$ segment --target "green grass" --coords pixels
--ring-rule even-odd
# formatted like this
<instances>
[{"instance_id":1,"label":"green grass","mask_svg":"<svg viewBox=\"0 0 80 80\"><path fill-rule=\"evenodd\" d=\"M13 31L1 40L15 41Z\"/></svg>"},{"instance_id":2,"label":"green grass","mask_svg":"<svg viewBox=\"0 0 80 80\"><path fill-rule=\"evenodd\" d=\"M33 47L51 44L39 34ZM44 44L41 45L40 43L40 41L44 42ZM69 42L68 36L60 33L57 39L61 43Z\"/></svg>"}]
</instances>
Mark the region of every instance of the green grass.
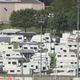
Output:
<instances>
[{"instance_id":1,"label":"green grass","mask_svg":"<svg viewBox=\"0 0 80 80\"><path fill-rule=\"evenodd\" d=\"M14 46L14 49L17 49L19 44L18 42L14 42L10 43Z\"/></svg>"},{"instance_id":2,"label":"green grass","mask_svg":"<svg viewBox=\"0 0 80 80\"><path fill-rule=\"evenodd\" d=\"M23 28L12 27L10 24L2 24L4 25L0 25L0 30L6 29L10 29L13 28L14 30L14 28L18 29L22 29L20 30L25 31L25 29ZM32 27L28 27L27 29L26 27L26 32L40 32L40 28Z\"/></svg>"},{"instance_id":3,"label":"green grass","mask_svg":"<svg viewBox=\"0 0 80 80\"><path fill-rule=\"evenodd\" d=\"M27 29L26 27L26 32L40 32L40 28L32 27L28 27ZM20 30L25 31L25 29L23 28Z\"/></svg>"},{"instance_id":4,"label":"green grass","mask_svg":"<svg viewBox=\"0 0 80 80\"><path fill-rule=\"evenodd\" d=\"M0 25L0 30L7 29L9 29L13 27L9 24L2 24L4 25Z\"/></svg>"}]
</instances>

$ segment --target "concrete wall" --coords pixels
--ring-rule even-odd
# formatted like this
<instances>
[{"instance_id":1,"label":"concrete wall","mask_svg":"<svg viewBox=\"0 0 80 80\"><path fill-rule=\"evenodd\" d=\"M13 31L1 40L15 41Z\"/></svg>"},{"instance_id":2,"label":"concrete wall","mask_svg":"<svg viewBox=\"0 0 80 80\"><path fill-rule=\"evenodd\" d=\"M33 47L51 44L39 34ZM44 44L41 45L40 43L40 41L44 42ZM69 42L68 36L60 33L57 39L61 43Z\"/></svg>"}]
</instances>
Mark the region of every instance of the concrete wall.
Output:
<instances>
[{"instance_id":1,"label":"concrete wall","mask_svg":"<svg viewBox=\"0 0 80 80\"><path fill-rule=\"evenodd\" d=\"M15 3L14 5L14 9L15 11L23 9L32 9L33 5L32 3Z\"/></svg>"},{"instance_id":2,"label":"concrete wall","mask_svg":"<svg viewBox=\"0 0 80 80\"><path fill-rule=\"evenodd\" d=\"M36 10L38 10L45 9L45 5L43 3L41 4L33 4L32 8Z\"/></svg>"},{"instance_id":3,"label":"concrete wall","mask_svg":"<svg viewBox=\"0 0 80 80\"><path fill-rule=\"evenodd\" d=\"M10 16L14 9L14 4L8 3L0 3L0 21L4 21L5 22L9 21Z\"/></svg>"},{"instance_id":4,"label":"concrete wall","mask_svg":"<svg viewBox=\"0 0 80 80\"><path fill-rule=\"evenodd\" d=\"M45 7L43 3L39 4L27 3L0 3L0 21L3 21L5 24L5 22L9 22L9 18L10 18L12 12L15 11L23 9L31 9L40 10L45 8Z\"/></svg>"}]
</instances>

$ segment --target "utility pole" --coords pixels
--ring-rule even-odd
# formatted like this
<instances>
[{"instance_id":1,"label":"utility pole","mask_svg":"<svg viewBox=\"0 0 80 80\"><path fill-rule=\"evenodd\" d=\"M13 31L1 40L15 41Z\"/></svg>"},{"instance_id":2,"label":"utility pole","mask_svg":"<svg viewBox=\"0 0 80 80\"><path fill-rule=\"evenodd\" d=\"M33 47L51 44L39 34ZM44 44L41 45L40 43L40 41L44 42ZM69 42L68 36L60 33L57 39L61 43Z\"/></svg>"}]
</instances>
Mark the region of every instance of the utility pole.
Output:
<instances>
[{"instance_id":1,"label":"utility pole","mask_svg":"<svg viewBox=\"0 0 80 80\"><path fill-rule=\"evenodd\" d=\"M79 58L78 60L79 54L79 0L77 0L77 74L76 74L78 78L79 76Z\"/></svg>"},{"instance_id":2,"label":"utility pole","mask_svg":"<svg viewBox=\"0 0 80 80\"><path fill-rule=\"evenodd\" d=\"M40 47L40 80L42 80L42 34L44 21L44 16L42 14L40 17L40 21L39 21L41 28L41 33L40 31L41 37L41 41L40 44L41 42Z\"/></svg>"},{"instance_id":3,"label":"utility pole","mask_svg":"<svg viewBox=\"0 0 80 80\"><path fill-rule=\"evenodd\" d=\"M51 31L52 27L52 20L54 16L54 14L53 13L49 13L48 15L49 21L50 19L49 25L50 23L49 27L50 25L50 53L53 53L51 52L51 48L52 36L52 29Z\"/></svg>"}]
</instances>

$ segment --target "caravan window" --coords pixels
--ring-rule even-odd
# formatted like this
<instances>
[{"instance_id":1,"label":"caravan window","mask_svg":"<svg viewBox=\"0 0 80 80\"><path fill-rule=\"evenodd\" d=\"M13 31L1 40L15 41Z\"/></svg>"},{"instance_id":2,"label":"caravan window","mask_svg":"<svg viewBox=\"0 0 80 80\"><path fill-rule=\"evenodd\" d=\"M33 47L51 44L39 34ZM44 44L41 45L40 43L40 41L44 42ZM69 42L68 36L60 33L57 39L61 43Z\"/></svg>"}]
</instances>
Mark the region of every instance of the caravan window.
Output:
<instances>
[{"instance_id":1,"label":"caravan window","mask_svg":"<svg viewBox=\"0 0 80 80\"><path fill-rule=\"evenodd\" d=\"M75 55L71 55L71 57L75 57Z\"/></svg>"},{"instance_id":2,"label":"caravan window","mask_svg":"<svg viewBox=\"0 0 80 80\"><path fill-rule=\"evenodd\" d=\"M34 49L37 49L37 47L34 47Z\"/></svg>"},{"instance_id":3,"label":"caravan window","mask_svg":"<svg viewBox=\"0 0 80 80\"><path fill-rule=\"evenodd\" d=\"M11 64L11 62L8 62L8 64Z\"/></svg>"},{"instance_id":4,"label":"caravan window","mask_svg":"<svg viewBox=\"0 0 80 80\"><path fill-rule=\"evenodd\" d=\"M74 47L77 47L77 45L74 45Z\"/></svg>"},{"instance_id":5,"label":"caravan window","mask_svg":"<svg viewBox=\"0 0 80 80\"><path fill-rule=\"evenodd\" d=\"M62 64L60 67L63 68Z\"/></svg>"},{"instance_id":6,"label":"caravan window","mask_svg":"<svg viewBox=\"0 0 80 80\"><path fill-rule=\"evenodd\" d=\"M33 67L33 65L30 66Z\"/></svg>"},{"instance_id":7,"label":"caravan window","mask_svg":"<svg viewBox=\"0 0 80 80\"><path fill-rule=\"evenodd\" d=\"M36 69L38 69L38 66L36 66Z\"/></svg>"},{"instance_id":8,"label":"caravan window","mask_svg":"<svg viewBox=\"0 0 80 80\"><path fill-rule=\"evenodd\" d=\"M64 72L64 70L57 70L57 72Z\"/></svg>"},{"instance_id":9,"label":"caravan window","mask_svg":"<svg viewBox=\"0 0 80 80\"><path fill-rule=\"evenodd\" d=\"M26 65L24 65L24 68L28 66Z\"/></svg>"},{"instance_id":10,"label":"caravan window","mask_svg":"<svg viewBox=\"0 0 80 80\"><path fill-rule=\"evenodd\" d=\"M24 49L29 49L26 47L24 47Z\"/></svg>"},{"instance_id":11,"label":"caravan window","mask_svg":"<svg viewBox=\"0 0 80 80\"><path fill-rule=\"evenodd\" d=\"M33 49L33 47L29 47L32 49Z\"/></svg>"},{"instance_id":12,"label":"caravan window","mask_svg":"<svg viewBox=\"0 0 80 80\"><path fill-rule=\"evenodd\" d=\"M14 72L14 70L10 70L10 72Z\"/></svg>"},{"instance_id":13,"label":"caravan window","mask_svg":"<svg viewBox=\"0 0 80 80\"><path fill-rule=\"evenodd\" d=\"M17 72L20 72L20 70L17 70Z\"/></svg>"},{"instance_id":14,"label":"caravan window","mask_svg":"<svg viewBox=\"0 0 80 80\"><path fill-rule=\"evenodd\" d=\"M10 54L6 54L6 56L10 56Z\"/></svg>"},{"instance_id":15,"label":"caravan window","mask_svg":"<svg viewBox=\"0 0 80 80\"><path fill-rule=\"evenodd\" d=\"M72 45L67 45L70 47L72 47Z\"/></svg>"},{"instance_id":16,"label":"caravan window","mask_svg":"<svg viewBox=\"0 0 80 80\"><path fill-rule=\"evenodd\" d=\"M74 63L77 64L77 62Z\"/></svg>"},{"instance_id":17,"label":"caravan window","mask_svg":"<svg viewBox=\"0 0 80 80\"><path fill-rule=\"evenodd\" d=\"M73 72L73 70L69 70L68 72Z\"/></svg>"},{"instance_id":18,"label":"caravan window","mask_svg":"<svg viewBox=\"0 0 80 80\"><path fill-rule=\"evenodd\" d=\"M49 39L49 37L44 37L47 39Z\"/></svg>"},{"instance_id":19,"label":"caravan window","mask_svg":"<svg viewBox=\"0 0 80 80\"><path fill-rule=\"evenodd\" d=\"M12 62L13 65L17 64L15 63L17 62Z\"/></svg>"},{"instance_id":20,"label":"caravan window","mask_svg":"<svg viewBox=\"0 0 80 80\"><path fill-rule=\"evenodd\" d=\"M57 57L61 57L61 55L57 55Z\"/></svg>"},{"instance_id":21,"label":"caravan window","mask_svg":"<svg viewBox=\"0 0 80 80\"><path fill-rule=\"evenodd\" d=\"M68 51L64 50L62 51L66 52Z\"/></svg>"},{"instance_id":22,"label":"caravan window","mask_svg":"<svg viewBox=\"0 0 80 80\"><path fill-rule=\"evenodd\" d=\"M43 67L43 70L46 70L46 67Z\"/></svg>"},{"instance_id":23,"label":"caravan window","mask_svg":"<svg viewBox=\"0 0 80 80\"><path fill-rule=\"evenodd\" d=\"M12 47L8 47L8 49L12 49Z\"/></svg>"},{"instance_id":24,"label":"caravan window","mask_svg":"<svg viewBox=\"0 0 80 80\"><path fill-rule=\"evenodd\" d=\"M70 63L73 64L73 62Z\"/></svg>"},{"instance_id":25,"label":"caravan window","mask_svg":"<svg viewBox=\"0 0 80 80\"><path fill-rule=\"evenodd\" d=\"M22 39L22 37L18 37L18 39Z\"/></svg>"},{"instance_id":26,"label":"caravan window","mask_svg":"<svg viewBox=\"0 0 80 80\"><path fill-rule=\"evenodd\" d=\"M67 55L64 55L64 57L67 57Z\"/></svg>"}]
</instances>

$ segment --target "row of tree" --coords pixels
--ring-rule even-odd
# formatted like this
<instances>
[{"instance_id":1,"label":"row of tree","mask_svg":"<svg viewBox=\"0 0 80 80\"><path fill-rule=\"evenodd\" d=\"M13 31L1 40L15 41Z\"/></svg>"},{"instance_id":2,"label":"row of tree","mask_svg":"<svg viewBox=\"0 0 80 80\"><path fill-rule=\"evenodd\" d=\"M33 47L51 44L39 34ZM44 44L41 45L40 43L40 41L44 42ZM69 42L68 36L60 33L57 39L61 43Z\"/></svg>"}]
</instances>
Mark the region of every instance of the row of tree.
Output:
<instances>
[{"instance_id":1,"label":"row of tree","mask_svg":"<svg viewBox=\"0 0 80 80\"><path fill-rule=\"evenodd\" d=\"M74 29L76 29L77 17L76 18L77 14L77 0L53 0L53 3L47 7L46 8L45 10L38 11L31 9L27 9L18 11L14 11L11 16L10 18L12 26L19 27L24 27L25 31L27 27L40 27L40 23L42 25L44 29L47 28L49 30L54 30L58 33L55 34L59 34L58 35L63 32L66 31L70 31ZM54 15L49 15L49 14L53 14Z\"/></svg>"},{"instance_id":2,"label":"row of tree","mask_svg":"<svg viewBox=\"0 0 80 80\"><path fill-rule=\"evenodd\" d=\"M45 31L46 28L50 28L48 27L50 23L49 24L49 20L50 22L53 18L52 19L48 17L49 15L49 13L45 10L38 11L31 9L24 9L26 10L13 11L13 13L12 13L10 18L11 24L13 27L24 28L26 32L26 30L29 26L29 28L32 27L36 27L41 28L41 25L43 27L43 31ZM51 22L51 23L52 23L53 22Z\"/></svg>"}]
</instances>

